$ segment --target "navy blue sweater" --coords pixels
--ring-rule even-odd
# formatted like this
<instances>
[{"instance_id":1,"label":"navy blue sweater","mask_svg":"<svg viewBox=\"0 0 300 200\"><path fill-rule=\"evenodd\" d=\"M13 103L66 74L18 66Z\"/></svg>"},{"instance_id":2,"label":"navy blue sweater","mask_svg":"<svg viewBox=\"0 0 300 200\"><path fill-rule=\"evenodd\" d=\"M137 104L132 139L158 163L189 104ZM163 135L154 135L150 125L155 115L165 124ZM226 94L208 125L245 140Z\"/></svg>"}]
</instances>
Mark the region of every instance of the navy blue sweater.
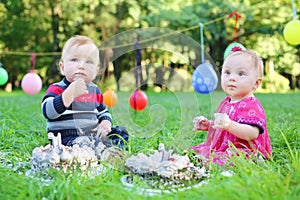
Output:
<instances>
[{"instance_id":1,"label":"navy blue sweater","mask_svg":"<svg viewBox=\"0 0 300 200\"><path fill-rule=\"evenodd\" d=\"M100 91L98 87L93 83L87 84L87 88L89 93L76 98L73 102L69 107L65 107L62 100L62 94L66 88L71 84L65 77L63 80L57 83L50 85L45 95L42 100L42 112L43 116L47 119L47 131L52 132L56 134L60 132L63 138L71 136L75 136L84 135L90 133L92 129L96 127L102 120L107 120L112 122L111 114L109 112L106 106L103 102L103 96Z\"/></svg>"}]
</instances>

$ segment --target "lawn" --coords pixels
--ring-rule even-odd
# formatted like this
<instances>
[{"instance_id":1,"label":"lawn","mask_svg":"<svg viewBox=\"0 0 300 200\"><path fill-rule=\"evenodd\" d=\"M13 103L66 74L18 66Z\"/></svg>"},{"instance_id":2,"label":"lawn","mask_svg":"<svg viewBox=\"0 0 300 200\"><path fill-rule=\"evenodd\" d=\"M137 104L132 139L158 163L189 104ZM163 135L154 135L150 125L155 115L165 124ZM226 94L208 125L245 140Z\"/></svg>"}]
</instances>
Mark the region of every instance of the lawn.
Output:
<instances>
[{"instance_id":1,"label":"lawn","mask_svg":"<svg viewBox=\"0 0 300 200\"><path fill-rule=\"evenodd\" d=\"M1 170L0 199L119 199L300 199L300 130L299 121L300 93L276 94L256 94L264 107L266 112L269 132L273 148L273 158L269 161L254 163L241 158L235 160L235 166L221 166L211 165L207 168L210 172L207 184L197 188L174 192L168 192L155 196L149 196L137 193L135 189L130 190L121 183L120 179L125 173L122 167L111 168L105 165L105 169L102 173L86 175L79 171L69 173L53 170L29 175L31 153L34 148L40 146L45 146L48 142L45 128L47 123L41 114L40 102L44 92L31 96L19 91L8 93L0 91L0 150ZM148 92L148 105L145 110L136 112L129 107L128 100L130 93L120 91L118 105L110 109L114 119L114 124L124 126L128 129L130 136L128 155L135 155L140 152L148 153L157 148L159 143L164 143L167 148L172 148L177 153L183 154L184 150L190 154L189 146L197 144L205 140L206 132L192 132L192 120L194 116L201 114L210 118L224 95L220 92L215 92L210 95L202 95L194 93L156 93ZM230 178L220 174L225 170L231 170L235 173Z\"/></svg>"}]
</instances>

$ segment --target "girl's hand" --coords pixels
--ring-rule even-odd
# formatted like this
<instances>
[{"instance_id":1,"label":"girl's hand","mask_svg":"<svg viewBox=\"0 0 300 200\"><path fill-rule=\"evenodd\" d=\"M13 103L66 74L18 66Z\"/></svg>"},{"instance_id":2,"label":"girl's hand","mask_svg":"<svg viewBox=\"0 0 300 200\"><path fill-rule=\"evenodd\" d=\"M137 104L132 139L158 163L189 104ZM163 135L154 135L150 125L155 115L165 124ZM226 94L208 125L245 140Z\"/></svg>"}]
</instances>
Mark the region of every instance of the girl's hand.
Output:
<instances>
[{"instance_id":1,"label":"girl's hand","mask_svg":"<svg viewBox=\"0 0 300 200\"><path fill-rule=\"evenodd\" d=\"M107 134L111 132L111 126L112 126L111 122L107 120L103 120L96 128L92 129L93 132L97 132L97 134L96 135L100 137L103 140L107 135Z\"/></svg>"},{"instance_id":2,"label":"girl's hand","mask_svg":"<svg viewBox=\"0 0 300 200\"><path fill-rule=\"evenodd\" d=\"M214 113L214 117L215 117L213 128L216 129L221 129L228 130L230 126L231 122L231 121L228 116L227 114L223 113Z\"/></svg>"},{"instance_id":3,"label":"girl's hand","mask_svg":"<svg viewBox=\"0 0 300 200\"><path fill-rule=\"evenodd\" d=\"M207 131L209 127L211 122L203 116L198 116L194 118L193 122L194 126L193 130L195 131L196 130L200 130Z\"/></svg>"}]
</instances>

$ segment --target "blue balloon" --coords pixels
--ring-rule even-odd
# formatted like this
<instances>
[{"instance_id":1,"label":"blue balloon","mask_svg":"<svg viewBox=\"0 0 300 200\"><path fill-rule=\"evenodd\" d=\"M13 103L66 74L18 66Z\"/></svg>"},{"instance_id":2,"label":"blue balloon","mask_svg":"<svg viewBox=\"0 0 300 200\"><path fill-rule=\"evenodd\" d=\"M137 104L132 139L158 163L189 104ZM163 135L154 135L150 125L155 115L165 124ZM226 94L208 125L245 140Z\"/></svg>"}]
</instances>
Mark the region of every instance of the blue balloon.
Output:
<instances>
[{"instance_id":1,"label":"blue balloon","mask_svg":"<svg viewBox=\"0 0 300 200\"><path fill-rule=\"evenodd\" d=\"M192 75L192 84L196 92L203 94L207 94L213 91L217 88L218 82L218 78L216 73L211 64L207 63L202 63L204 64L200 64L194 71Z\"/></svg>"}]
</instances>

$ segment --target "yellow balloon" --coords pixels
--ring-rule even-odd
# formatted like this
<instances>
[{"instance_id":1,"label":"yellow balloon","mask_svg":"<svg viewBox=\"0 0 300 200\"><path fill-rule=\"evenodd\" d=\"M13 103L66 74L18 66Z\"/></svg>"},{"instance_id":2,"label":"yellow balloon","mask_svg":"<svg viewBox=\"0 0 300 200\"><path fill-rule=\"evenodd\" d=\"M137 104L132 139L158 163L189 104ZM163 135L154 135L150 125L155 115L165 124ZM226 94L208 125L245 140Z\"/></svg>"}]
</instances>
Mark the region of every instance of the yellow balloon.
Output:
<instances>
[{"instance_id":1,"label":"yellow balloon","mask_svg":"<svg viewBox=\"0 0 300 200\"><path fill-rule=\"evenodd\" d=\"M285 27L283 33L283 35L285 39L288 43L292 45L296 45L300 44L300 21L298 20L293 20L289 22L288 22Z\"/></svg>"}]
</instances>

